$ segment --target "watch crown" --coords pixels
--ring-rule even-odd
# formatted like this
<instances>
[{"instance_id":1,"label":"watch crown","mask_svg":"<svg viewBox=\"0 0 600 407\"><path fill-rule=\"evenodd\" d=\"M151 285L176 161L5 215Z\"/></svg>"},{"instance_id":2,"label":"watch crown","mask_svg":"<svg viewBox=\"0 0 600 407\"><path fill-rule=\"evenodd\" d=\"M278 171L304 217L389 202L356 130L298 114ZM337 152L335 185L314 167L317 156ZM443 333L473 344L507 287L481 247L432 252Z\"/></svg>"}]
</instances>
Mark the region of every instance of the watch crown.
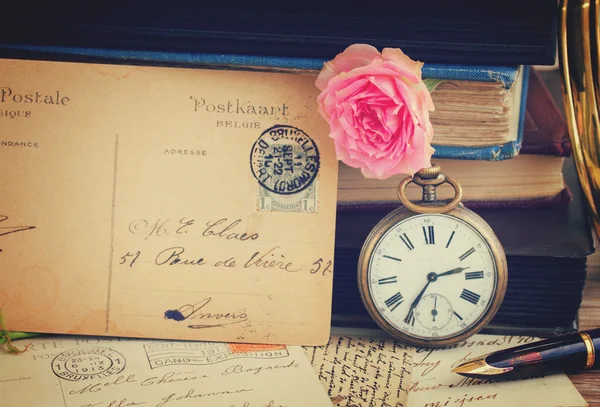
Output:
<instances>
[{"instance_id":1,"label":"watch crown","mask_svg":"<svg viewBox=\"0 0 600 407\"><path fill-rule=\"evenodd\" d=\"M441 171L440 165L434 164L431 167L425 168L420 169L417 173L417 174L420 178L428 180L431 179L435 179L440 175Z\"/></svg>"}]
</instances>

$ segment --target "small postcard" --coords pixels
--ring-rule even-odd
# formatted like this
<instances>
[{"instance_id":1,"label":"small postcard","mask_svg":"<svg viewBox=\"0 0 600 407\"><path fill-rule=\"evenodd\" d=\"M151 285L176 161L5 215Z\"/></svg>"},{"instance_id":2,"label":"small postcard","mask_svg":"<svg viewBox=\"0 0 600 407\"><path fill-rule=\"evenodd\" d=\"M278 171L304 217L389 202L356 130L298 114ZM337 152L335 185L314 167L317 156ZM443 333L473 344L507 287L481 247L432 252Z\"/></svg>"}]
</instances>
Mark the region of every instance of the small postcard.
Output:
<instances>
[{"instance_id":1,"label":"small postcard","mask_svg":"<svg viewBox=\"0 0 600 407\"><path fill-rule=\"evenodd\" d=\"M337 178L337 162L327 123L318 113L316 75L306 74L93 64L2 59L0 63L0 164L0 302L13 330L46 333L299 345L326 344L330 331Z\"/></svg>"},{"instance_id":2,"label":"small postcard","mask_svg":"<svg viewBox=\"0 0 600 407\"><path fill-rule=\"evenodd\" d=\"M193 406L246 407L330 407L331 403L315 374L301 347L291 346L240 344L183 341L179 342L89 337L56 337L38 337L24 354L0 354L0 394L2 405L19 406L68 407L189 407Z\"/></svg>"}]
</instances>

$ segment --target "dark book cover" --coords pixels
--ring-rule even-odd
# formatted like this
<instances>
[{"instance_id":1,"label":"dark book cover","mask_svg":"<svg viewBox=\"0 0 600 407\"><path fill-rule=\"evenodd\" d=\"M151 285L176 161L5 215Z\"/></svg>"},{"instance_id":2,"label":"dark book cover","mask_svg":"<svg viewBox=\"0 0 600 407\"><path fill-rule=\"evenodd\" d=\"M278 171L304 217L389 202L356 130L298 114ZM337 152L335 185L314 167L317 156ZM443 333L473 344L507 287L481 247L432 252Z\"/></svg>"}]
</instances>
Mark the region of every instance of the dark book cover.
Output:
<instances>
[{"instance_id":1,"label":"dark book cover","mask_svg":"<svg viewBox=\"0 0 600 407\"><path fill-rule=\"evenodd\" d=\"M234 5L193 1L173 2L143 2L121 1L113 7L101 2L57 2L45 3L13 2L2 9L4 17L0 30L0 43L36 46L77 47L165 52L234 54L281 57L330 59L352 43L367 43L377 47L398 47L414 59L429 63L493 65L554 65L556 55L557 7L555 2L544 0L506 0L494 8L474 0L407 2L379 1L363 6L321 4L297 2L293 3L255 1Z\"/></svg>"},{"instance_id":2,"label":"dark book cover","mask_svg":"<svg viewBox=\"0 0 600 407\"><path fill-rule=\"evenodd\" d=\"M594 252L593 238L572 159L568 158L565 168L565 177L574 197L573 202L562 208L498 209L475 210L491 227L503 246L508 262L508 285L505 300L486 332L491 333L551 336L572 331L581 302L587 267L587 257ZM369 232L389 211L338 212L337 220L333 304L333 315L350 315L364 325L371 323L359 295L357 280L357 272L359 252Z\"/></svg>"},{"instance_id":3,"label":"dark book cover","mask_svg":"<svg viewBox=\"0 0 600 407\"><path fill-rule=\"evenodd\" d=\"M567 126L563 115L561 111L539 73L532 68L529 79L528 100L526 107L523 135L523 140L520 153L527 154L537 154L554 155L567 157L571 155L572 149Z\"/></svg>"}]
</instances>

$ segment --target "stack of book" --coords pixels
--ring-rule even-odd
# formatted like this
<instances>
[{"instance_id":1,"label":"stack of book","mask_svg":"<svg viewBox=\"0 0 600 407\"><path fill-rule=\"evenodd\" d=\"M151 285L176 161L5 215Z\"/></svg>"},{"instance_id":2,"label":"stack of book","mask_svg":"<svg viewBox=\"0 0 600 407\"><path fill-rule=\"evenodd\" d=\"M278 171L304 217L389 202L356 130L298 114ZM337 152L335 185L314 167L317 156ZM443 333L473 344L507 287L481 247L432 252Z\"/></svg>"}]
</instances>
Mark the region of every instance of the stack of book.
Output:
<instances>
[{"instance_id":1,"label":"stack of book","mask_svg":"<svg viewBox=\"0 0 600 407\"><path fill-rule=\"evenodd\" d=\"M555 63L556 5L544 0L509 1L492 12L482 12L484 6L472 0L452 2L414 2L402 5L378 3L366 8L327 9L323 4L317 9L297 3L292 13L285 4L253 4L232 9L225 6L200 6L196 3L141 8L123 2L116 13L103 5L85 4L85 10L75 7L66 13L54 4L16 12L0 26L0 56L14 58L158 65L306 71L316 74L325 62L352 43L368 43L377 47L400 47L411 57L424 62L423 77L444 80L432 95L437 110L430 115L434 128L434 162L463 185L465 206L478 212L493 228L507 253L509 269L508 289L502 307L487 330L500 333L527 333L548 336L575 329L586 272L586 259L594 248L570 154L568 135L560 110L532 65L551 65ZM340 164L333 303L334 323L372 324L359 297L356 277L358 254L370 229L391 210L397 208L396 188L403 175L385 180L364 179L359 170ZM407 194L412 200L421 198L416 187ZM438 198L449 198L451 190L440 189ZM427 16L427 24L415 16Z\"/></svg>"},{"instance_id":2,"label":"stack of book","mask_svg":"<svg viewBox=\"0 0 600 407\"><path fill-rule=\"evenodd\" d=\"M464 190L463 201L466 207L474 210L489 223L501 242L507 255L509 275L506 296L496 316L483 332L552 336L575 330L586 276L587 258L593 251L593 242L574 165L571 158L571 146L562 113L536 69L515 68L516 80L498 83L502 97L488 103L481 87L481 97L472 95L472 105L447 126L438 118L452 109L452 102L461 99L444 100L442 92L436 100L436 91L432 95L437 109L432 119L436 133L433 141L445 143L438 147L432 161L440 165L445 173L460 181ZM334 324L343 325L374 326L361 304L355 276L361 247L370 231L389 210L399 206L396 196L398 183L404 176L393 177L387 180L364 179L358 170L341 165L339 176L339 192L334 283ZM470 139L463 134L469 114L476 116L470 121L482 137ZM438 197L449 198L453 190L438 192ZM420 199L420 189L414 187L411 198ZM487 112L494 109L505 114L494 116ZM477 120L477 113L486 119Z\"/></svg>"}]
</instances>

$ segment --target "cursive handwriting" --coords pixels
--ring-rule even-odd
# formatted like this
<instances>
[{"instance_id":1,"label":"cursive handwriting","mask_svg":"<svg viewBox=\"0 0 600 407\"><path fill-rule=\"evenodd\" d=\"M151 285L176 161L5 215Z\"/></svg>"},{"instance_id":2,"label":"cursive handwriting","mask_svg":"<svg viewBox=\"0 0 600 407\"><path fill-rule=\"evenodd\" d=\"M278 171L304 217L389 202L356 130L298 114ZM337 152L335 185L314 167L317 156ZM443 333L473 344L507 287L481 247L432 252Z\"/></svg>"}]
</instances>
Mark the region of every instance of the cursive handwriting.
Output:
<instances>
[{"instance_id":1,"label":"cursive handwriting","mask_svg":"<svg viewBox=\"0 0 600 407\"><path fill-rule=\"evenodd\" d=\"M112 379L106 382L97 382L88 384L81 388L69 391L69 395L84 395L90 393L97 393L105 389L111 392L116 386L129 385L145 387L166 385L174 383L192 382L197 380L210 378L206 375L202 375L191 372L171 372L165 372L162 376L151 376L144 378L138 378L134 373L127 376L119 375L116 379ZM92 407L122 407L139 405L144 403L132 404L136 402L131 402L124 399L120 401L114 400L107 404L103 402L94 404L84 405Z\"/></svg>"},{"instance_id":2,"label":"cursive handwriting","mask_svg":"<svg viewBox=\"0 0 600 407\"><path fill-rule=\"evenodd\" d=\"M244 258L239 261L236 257L230 254L224 256L219 260L209 259L199 254L188 254L186 248L182 246L174 246L162 250L155 256L153 262L158 266L205 266L219 268L235 268L242 267L245 269L282 271L292 273L303 271L305 267L296 265L283 254L280 247L276 246L264 252L256 251L244 262ZM127 252L119 258L119 265L124 265L131 268L138 263L146 263L145 254L140 250ZM317 276L330 276L332 272L332 263L330 260L326 262L321 258L312 263L315 267L310 269L309 274Z\"/></svg>"},{"instance_id":3,"label":"cursive handwriting","mask_svg":"<svg viewBox=\"0 0 600 407\"><path fill-rule=\"evenodd\" d=\"M205 323L201 324L188 325L188 328L194 329L209 328L217 327L245 322L248 318L247 312L241 311L237 311L222 313L211 313L206 311L205 308L211 301L213 299L209 297L195 304L186 304L174 310L167 310L164 314L164 318L180 322L188 320L201 320Z\"/></svg>"},{"instance_id":4,"label":"cursive handwriting","mask_svg":"<svg viewBox=\"0 0 600 407\"><path fill-rule=\"evenodd\" d=\"M457 398L453 400L452 397L448 397L448 399L444 401L437 401L426 403L423 407L462 407L466 404L479 401L490 400L494 400L499 394L488 394L476 396L471 396L466 394L461 398Z\"/></svg>"},{"instance_id":5,"label":"cursive handwriting","mask_svg":"<svg viewBox=\"0 0 600 407\"><path fill-rule=\"evenodd\" d=\"M270 400L268 404L266 404L266 407L287 407L287 406L277 403L273 400ZM238 406L243 407L251 407L254 405L248 401L246 401L242 404ZM234 404L233 404L228 407L238 407ZM265 405L261 403L260 405L256 405L257 407L259 406L263 406Z\"/></svg>"},{"instance_id":6,"label":"cursive handwriting","mask_svg":"<svg viewBox=\"0 0 600 407\"><path fill-rule=\"evenodd\" d=\"M159 219L150 221L145 219L136 219L130 223L128 229L131 234L144 236L144 241L152 237L163 237L188 235L188 233L193 234L194 228L197 220L184 217L176 221L169 219ZM207 221L200 235L204 237L243 241L250 240L255 240L259 238L259 233L242 232L238 230L243 219L230 220L227 218L220 218L220 219Z\"/></svg>"},{"instance_id":7,"label":"cursive handwriting","mask_svg":"<svg viewBox=\"0 0 600 407\"><path fill-rule=\"evenodd\" d=\"M9 217L4 215L0 215L0 237L5 236L12 234L29 230L34 229L35 229L35 226L2 226L1 224L9 219ZM0 247L0 252L2 252L2 250Z\"/></svg>"},{"instance_id":8,"label":"cursive handwriting","mask_svg":"<svg viewBox=\"0 0 600 407\"><path fill-rule=\"evenodd\" d=\"M153 236L159 237L173 235L180 235L187 234L188 232L187 228L194 225L195 220L193 219L181 218L175 226L171 225L174 223L170 219L162 220L164 219L159 219L152 223L144 219L135 220L129 224L129 230L131 234L140 234L145 236L144 240L146 240Z\"/></svg>"},{"instance_id":9,"label":"cursive handwriting","mask_svg":"<svg viewBox=\"0 0 600 407\"><path fill-rule=\"evenodd\" d=\"M351 406L355 405L393 407L406 404L412 364L412 348L393 341L374 338L366 338L332 335L328 344L323 347L313 347L308 352L309 358L318 374L320 380L331 398L342 397L344 405Z\"/></svg>"},{"instance_id":10,"label":"cursive handwriting","mask_svg":"<svg viewBox=\"0 0 600 407\"><path fill-rule=\"evenodd\" d=\"M252 368L247 368L240 364L231 366L225 369L221 374L221 375L225 376L233 374L248 373L252 373L254 376L262 372L273 370L291 369L299 367L295 360L293 360L289 363L284 365L280 365L260 366Z\"/></svg>"},{"instance_id":11,"label":"cursive handwriting","mask_svg":"<svg viewBox=\"0 0 600 407\"><path fill-rule=\"evenodd\" d=\"M254 391L253 389L249 389L241 388L243 389L229 390L219 391L215 392L203 393L198 393L193 389L189 390L185 395L179 395L176 393L172 393L167 396L163 397L156 407L164 407L168 402L170 406L174 402L185 400L189 400L205 398L213 397L217 396L237 394ZM202 403L200 400L198 403Z\"/></svg>"},{"instance_id":12,"label":"cursive handwriting","mask_svg":"<svg viewBox=\"0 0 600 407\"><path fill-rule=\"evenodd\" d=\"M433 348L423 348L419 347L415 349L417 354L426 353L430 354L435 352L439 352L445 350L464 348L469 348L481 346L501 346L513 343L517 345L529 343L536 340L536 337L514 336L507 335L500 337L493 337L493 339L477 339L467 340L450 345Z\"/></svg>"},{"instance_id":13,"label":"cursive handwriting","mask_svg":"<svg viewBox=\"0 0 600 407\"><path fill-rule=\"evenodd\" d=\"M330 260L326 262L321 258L318 259L318 260L313 263L314 269L313 267L310 271L311 274L317 274L320 272L322 276L333 273L333 262Z\"/></svg>"},{"instance_id":14,"label":"cursive handwriting","mask_svg":"<svg viewBox=\"0 0 600 407\"><path fill-rule=\"evenodd\" d=\"M161 376L156 376L147 378L140 383L141 386L152 386L166 384L177 383L191 381L196 381L194 380L209 378L209 376L203 375L198 375L191 372L168 372Z\"/></svg>"},{"instance_id":15,"label":"cursive handwriting","mask_svg":"<svg viewBox=\"0 0 600 407\"><path fill-rule=\"evenodd\" d=\"M171 266L180 264L178 265L198 266L202 265L206 263L203 257L199 257L195 259L190 259L182 257L182 255L185 251L185 247L172 247L164 250L159 253L155 259L155 263L160 266L166 264Z\"/></svg>"},{"instance_id":16,"label":"cursive handwriting","mask_svg":"<svg viewBox=\"0 0 600 407\"><path fill-rule=\"evenodd\" d=\"M293 263L286 260L284 255L279 253L278 257L275 252L279 249L279 246L271 249L266 252L267 253L262 254L258 251L254 253L248 261L244 264L244 268L248 268L253 267L269 269L276 269L283 270L289 272L297 272L303 269L302 267L298 268L294 268Z\"/></svg>"},{"instance_id":17,"label":"cursive handwriting","mask_svg":"<svg viewBox=\"0 0 600 407\"><path fill-rule=\"evenodd\" d=\"M81 407L133 407L143 405L147 403L145 402L140 402L128 401L125 397L124 399L118 400L114 400L107 403L103 402L88 404L81 405Z\"/></svg>"},{"instance_id":18,"label":"cursive handwriting","mask_svg":"<svg viewBox=\"0 0 600 407\"><path fill-rule=\"evenodd\" d=\"M117 386L124 384L131 383L137 383L138 381L134 373L126 377L123 375L119 375L116 379L101 383L96 383L88 384L84 387L78 390L73 390L69 391L70 395L91 393L95 393L101 390L106 387Z\"/></svg>"},{"instance_id":19,"label":"cursive handwriting","mask_svg":"<svg viewBox=\"0 0 600 407\"><path fill-rule=\"evenodd\" d=\"M206 223L207 227L202 234L204 237L216 237L223 238L227 240L238 240L242 241L258 239L259 235L256 233L249 234L245 233L239 233L233 230L243 221L240 218L230 223L226 217L213 222L210 221Z\"/></svg>"},{"instance_id":20,"label":"cursive handwriting","mask_svg":"<svg viewBox=\"0 0 600 407\"><path fill-rule=\"evenodd\" d=\"M441 361L440 359L431 361L432 357L432 352L428 353L427 353L425 357L420 361L414 364L414 367L425 367L425 368L421 373L421 377L422 377L426 376L434 371L440 365Z\"/></svg>"}]
</instances>

